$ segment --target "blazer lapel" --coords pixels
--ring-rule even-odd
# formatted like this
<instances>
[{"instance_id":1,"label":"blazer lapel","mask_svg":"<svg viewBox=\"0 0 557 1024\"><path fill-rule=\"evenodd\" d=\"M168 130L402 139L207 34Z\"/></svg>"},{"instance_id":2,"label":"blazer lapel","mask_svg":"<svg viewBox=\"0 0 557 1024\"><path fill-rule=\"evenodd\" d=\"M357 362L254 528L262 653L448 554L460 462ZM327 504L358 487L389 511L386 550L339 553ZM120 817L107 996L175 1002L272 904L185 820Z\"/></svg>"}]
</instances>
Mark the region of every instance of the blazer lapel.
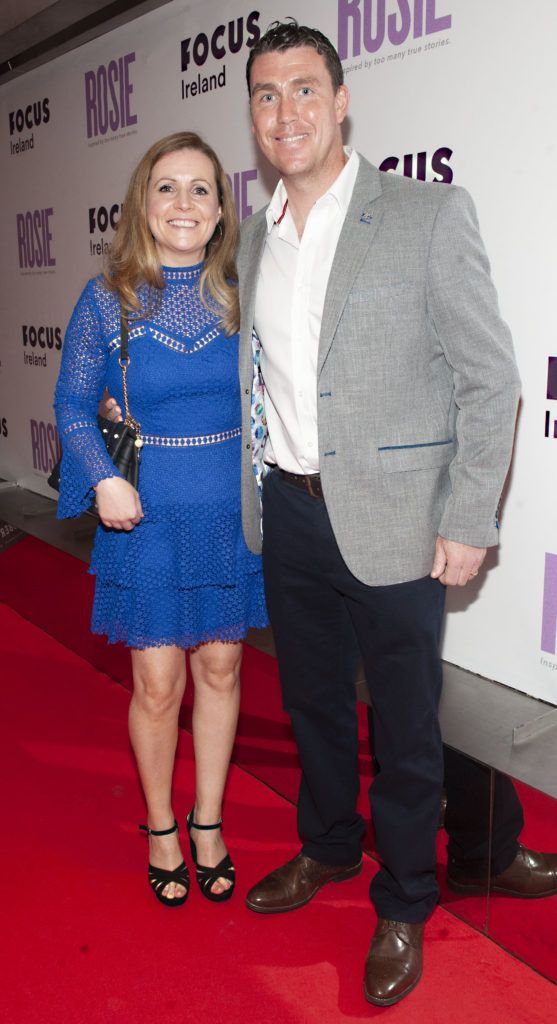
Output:
<instances>
[{"instance_id":1,"label":"blazer lapel","mask_svg":"<svg viewBox=\"0 0 557 1024\"><path fill-rule=\"evenodd\" d=\"M337 246L329 278L325 299L319 344L317 375L320 374L331 346L336 329L355 278L368 251L380 222L382 213L382 204L375 203L382 193L380 178L380 172L360 155L360 165L352 196Z\"/></svg>"}]
</instances>

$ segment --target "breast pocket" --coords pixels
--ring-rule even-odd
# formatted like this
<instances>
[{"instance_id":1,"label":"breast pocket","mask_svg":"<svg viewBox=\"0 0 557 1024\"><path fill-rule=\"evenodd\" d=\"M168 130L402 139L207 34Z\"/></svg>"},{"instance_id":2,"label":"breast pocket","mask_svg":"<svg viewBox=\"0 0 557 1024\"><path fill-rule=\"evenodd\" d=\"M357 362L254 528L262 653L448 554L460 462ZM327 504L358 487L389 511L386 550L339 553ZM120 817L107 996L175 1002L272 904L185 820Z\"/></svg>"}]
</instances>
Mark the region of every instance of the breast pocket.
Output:
<instances>
[{"instance_id":1,"label":"breast pocket","mask_svg":"<svg viewBox=\"0 0 557 1024\"><path fill-rule=\"evenodd\" d=\"M457 445L453 438L439 441L433 441L402 445L387 445L379 447L378 452L382 471L386 473L393 473L405 471L415 471L431 469L448 465L456 455Z\"/></svg>"}]
</instances>

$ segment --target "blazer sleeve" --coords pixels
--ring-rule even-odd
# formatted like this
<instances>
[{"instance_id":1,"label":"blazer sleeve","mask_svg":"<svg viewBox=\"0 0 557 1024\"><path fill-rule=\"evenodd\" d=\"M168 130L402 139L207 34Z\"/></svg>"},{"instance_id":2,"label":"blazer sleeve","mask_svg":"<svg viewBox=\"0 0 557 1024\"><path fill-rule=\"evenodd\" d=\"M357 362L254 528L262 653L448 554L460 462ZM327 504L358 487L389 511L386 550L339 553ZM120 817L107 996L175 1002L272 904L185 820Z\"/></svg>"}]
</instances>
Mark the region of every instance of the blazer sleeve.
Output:
<instances>
[{"instance_id":1,"label":"blazer sleeve","mask_svg":"<svg viewBox=\"0 0 557 1024\"><path fill-rule=\"evenodd\" d=\"M449 469L452 488L437 532L444 538L480 547L497 545L498 541L497 509L511 457L520 384L510 333L499 312L497 296L490 274L490 266L480 234L474 204L466 191L456 187L446 187L433 226L428 262L427 297L428 313L453 374L455 403L457 407L456 434L458 449Z\"/></svg>"},{"instance_id":2,"label":"blazer sleeve","mask_svg":"<svg viewBox=\"0 0 557 1024\"><path fill-rule=\"evenodd\" d=\"M96 422L97 409L104 388L108 349L102 330L94 289L95 285L92 280L85 288L74 310L65 335L60 372L56 387L54 404L63 453L60 476L60 492L57 514L58 518L77 516L88 508L94 497L93 487L102 479L120 475L108 455Z\"/></svg>"}]
</instances>

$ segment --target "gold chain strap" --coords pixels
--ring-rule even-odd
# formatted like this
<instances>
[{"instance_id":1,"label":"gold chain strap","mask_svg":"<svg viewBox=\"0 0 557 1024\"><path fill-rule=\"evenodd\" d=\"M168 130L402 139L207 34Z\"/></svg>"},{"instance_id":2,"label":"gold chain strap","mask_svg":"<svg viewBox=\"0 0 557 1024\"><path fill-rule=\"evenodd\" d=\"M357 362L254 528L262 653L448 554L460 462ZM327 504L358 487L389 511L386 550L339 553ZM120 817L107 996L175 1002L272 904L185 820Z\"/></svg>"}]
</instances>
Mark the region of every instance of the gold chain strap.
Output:
<instances>
[{"instance_id":1,"label":"gold chain strap","mask_svg":"<svg viewBox=\"0 0 557 1024\"><path fill-rule=\"evenodd\" d=\"M129 407L127 380L127 371L131 361L129 354L126 360L120 358L119 362L122 372L123 391L125 411L125 424L134 430L136 434L135 445L139 450L144 443L141 437L141 427L139 422L131 415Z\"/></svg>"}]
</instances>

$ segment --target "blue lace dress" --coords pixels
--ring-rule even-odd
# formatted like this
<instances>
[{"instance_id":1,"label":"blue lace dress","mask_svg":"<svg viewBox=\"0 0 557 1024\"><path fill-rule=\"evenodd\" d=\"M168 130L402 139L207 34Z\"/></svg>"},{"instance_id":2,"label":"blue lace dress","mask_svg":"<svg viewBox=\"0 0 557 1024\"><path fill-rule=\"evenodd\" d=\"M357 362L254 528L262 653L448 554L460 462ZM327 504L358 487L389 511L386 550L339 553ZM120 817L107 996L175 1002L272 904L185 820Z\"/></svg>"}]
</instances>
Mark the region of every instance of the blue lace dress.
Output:
<instances>
[{"instance_id":1,"label":"blue lace dress","mask_svg":"<svg viewBox=\"0 0 557 1024\"><path fill-rule=\"evenodd\" d=\"M267 625L260 559L246 548L241 525L240 484L240 399L237 366L238 335L225 337L214 312L203 306L198 292L202 265L185 269L164 268L165 286L145 318L130 323L128 386L131 414L140 422L145 444L141 451L139 491L145 518L130 533L98 527L89 571L97 576L91 630L138 649L174 644L187 649L209 640L235 641L244 637L248 628ZM77 516L91 504L94 484L118 473L108 456L94 418L105 385L123 408L122 379L119 364L120 317L117 297L97 278L87 284L74 310L65 338L55 405L63 452L58 517Z\"/></svg>"}]
</instances>

